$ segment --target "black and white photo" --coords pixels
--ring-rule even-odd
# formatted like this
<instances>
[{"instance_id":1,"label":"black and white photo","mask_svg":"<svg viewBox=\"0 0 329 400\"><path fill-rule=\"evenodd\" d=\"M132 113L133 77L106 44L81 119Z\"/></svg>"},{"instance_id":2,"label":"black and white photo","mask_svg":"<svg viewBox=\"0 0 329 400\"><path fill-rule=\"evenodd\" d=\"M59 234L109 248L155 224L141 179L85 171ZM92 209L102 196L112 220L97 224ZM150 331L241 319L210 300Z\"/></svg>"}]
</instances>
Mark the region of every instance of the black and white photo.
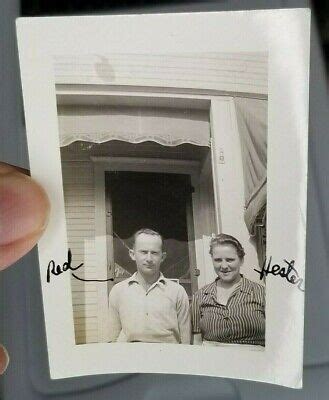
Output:
<instances>
[{"instance_id":1,"label":"black and white photo","mask_svg":"<svg viewBox=\"0 0 329 400\"><path fill-rule=\"evenodd\" d=\"M302 386L307 170L309 35L309 10L301 9L216 13L194 13L19 19L17 23L19 52L31 173L47 190L51 205L48 227L38 247L50 373L52 379L107 373L164 373L193 374L262 381L297 388ZM280 33L283 26L288 33L283 37Z\"/></svg>"},{"instance_id":2,"label":"black and white photo","mask_svg":"<svg viewBox=\"0 0 329 400\"><path fill-rule=\"evenodd\" d=\"M76 262L85 264L72 278L72 293L76 343L107 342L117 330L107 299L116 284L135 275L137 266L131 256L135 232L146 227L160 233L167 256L161 264L161 272L167 278L176 280L185 290L191 303L194 293L213 281L212 261L205 249L209 244L211 236L223 231L232 233L244 240L248 253L242 273L260 284L265 294L265 284L254 271L266 257L266 173L267 129L267 55L260 53L225 53L210 55L192 54L188 56L162 55L135 56L127 55L115 55L113 65L125 71L129 67L135 72L137 61L139 76L150 73L147 67L144 72L139 65L150 64L154 75L169 80L166 74L171 71L170 78L174 81L185 71L200 85L199 64L203 65L205 77L217 80L217 85L230 76L236 80L234 84L225 83L228 90L209 95L196 90L184 95L178 88L170 94L156 88L140 87L145 93L136 95L129 86L122 89L120 96L116 91L103 89L102 94L94 94L94 85L81 89L74 74L81 80L88 61L88 78L99 73L100 65L93 69L92 60L97 65L98 57L69 58L57 56L55 62L58 117L67 226L68 244ZM221 120L218 127L211 123L211 107L214 103L225 115L227 126L223 129ZM103 79L111 79L110 72L105 65L102 69ZM223 341L241 344L233 333ZM254 95L244 90L246 79L250 90L253 86ZM93 282L93 278L112 280L107 283ZM96 236L104 236L103 246L96 240ZM130 337L129 332L123 332L118 338ZM107 333L98 329L107 325ZM265 327L261 345L265 344ZM233 68L241 69L240 73L232 72ZM76 281L76 275L86 280ZM218 321L218 331L224 329ZM216 156L221 164L216 166ZM146 321L142 320L138 324L145 325ZM226 303L217 303L226 308Z\"/></svg>"}]
</instances>

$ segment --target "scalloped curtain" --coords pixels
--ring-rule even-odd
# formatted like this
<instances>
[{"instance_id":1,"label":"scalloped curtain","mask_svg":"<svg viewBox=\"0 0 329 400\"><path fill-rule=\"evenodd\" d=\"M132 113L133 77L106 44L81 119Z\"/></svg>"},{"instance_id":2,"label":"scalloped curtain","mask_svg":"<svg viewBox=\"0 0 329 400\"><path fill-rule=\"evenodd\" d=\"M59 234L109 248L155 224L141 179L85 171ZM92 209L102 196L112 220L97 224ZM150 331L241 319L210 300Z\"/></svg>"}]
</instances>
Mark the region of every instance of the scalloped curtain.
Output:
<instances>
[{"instance_id":1,"label":"scalloped curtain","mask_svg":"<svg viewBox=\"0 0 329 400\"><path fill-rule=\"evenodd\" d=\"M177 146L184 143L188 143L199 146L210 146L209 112L207 110L141 107L89 107L59 106L58 112L59 116L60 146L66 146L75 141L86 141L96 143L101 143L113 140L119 140L134 143L139 143L147 141L153 141L165 146Z\"/></svg>"},{"instance_id":2,"label":"scalloped curtain","mask_svg":"<svg viewBox=\"0 0 329 400\"><path fill-rule=\"evenodd\" d=\"M267 156L267 100L252 99L246 98L234 98L238 127L240 138L242 155L244 178L245 204L245 221L251 235L255 237L257 225L260 221L264 221L266 205Z\"/></svg>"}]
</instances>

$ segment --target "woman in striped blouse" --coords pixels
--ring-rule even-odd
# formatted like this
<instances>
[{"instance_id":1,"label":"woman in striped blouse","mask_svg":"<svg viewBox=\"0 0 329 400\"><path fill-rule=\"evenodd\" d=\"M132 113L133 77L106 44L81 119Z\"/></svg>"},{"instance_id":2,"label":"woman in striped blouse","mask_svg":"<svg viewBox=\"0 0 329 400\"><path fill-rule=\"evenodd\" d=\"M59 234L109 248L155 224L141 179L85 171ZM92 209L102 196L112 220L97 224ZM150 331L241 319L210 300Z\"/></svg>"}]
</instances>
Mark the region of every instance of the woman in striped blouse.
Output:
<instances>
[{"instance_id":1,"label":"woman in striped blouse","mask_svg":"<svg viewBox=\"0 0 329 400\"><path fill-rule=\"evenodd\" d=\"M210 244L210 252L217 277L215 281L198 290L193 296L192 305L192 327L194 344L215 344L222 343L265 346L265 288L261 285L251 281L241 275L240 270L243 263L245 253L243 247L237 239L229 235L222 233L212 238Z\"/></svg>"}]
</instances>

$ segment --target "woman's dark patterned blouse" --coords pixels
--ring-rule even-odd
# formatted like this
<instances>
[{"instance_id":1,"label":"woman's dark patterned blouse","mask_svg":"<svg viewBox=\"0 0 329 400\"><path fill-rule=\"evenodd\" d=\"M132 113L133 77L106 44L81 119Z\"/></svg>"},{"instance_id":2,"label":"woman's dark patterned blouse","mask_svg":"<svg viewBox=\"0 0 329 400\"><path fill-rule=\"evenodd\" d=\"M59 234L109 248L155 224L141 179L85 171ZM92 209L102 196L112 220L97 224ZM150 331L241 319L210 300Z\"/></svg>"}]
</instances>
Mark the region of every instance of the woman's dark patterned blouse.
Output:
<instances>
[{"instance_id":1,"label":"woman's dark patterned blouse","mask_svg":"<svg viewBox=\"0 0 329 400\"><path fill-rule=\"evenodd\" d=\"M227 305L223 305L217 302L217 288L216 281L203 287L194 294L192 302L192 330L194 334L201 333L203 340L227 343L248 344L265 346L265 288L261 285L242 277L240 284L233 292L228 300Z\"/></svg>"}]
</instances>

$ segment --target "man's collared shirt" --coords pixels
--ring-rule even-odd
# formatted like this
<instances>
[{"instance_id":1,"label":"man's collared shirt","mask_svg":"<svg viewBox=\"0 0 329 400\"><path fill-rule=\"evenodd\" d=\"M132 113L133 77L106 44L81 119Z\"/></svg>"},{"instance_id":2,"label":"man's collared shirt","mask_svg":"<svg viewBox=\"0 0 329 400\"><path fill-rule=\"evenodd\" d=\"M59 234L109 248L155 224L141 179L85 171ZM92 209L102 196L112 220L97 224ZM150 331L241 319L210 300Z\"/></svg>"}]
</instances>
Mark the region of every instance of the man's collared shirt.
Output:
<instances>
[{"instance_id":1,"label":"man's collared shirt","mask_svg":"<svg viewBox=\"0 0 329 400\"><path fill-rule=\"evenodd\" d=\"M181 343L190 344L191 333L188 297L185 290L181 285L166 278L161 273L158 280L147 290L138 282L137 272L133 276L115 285L110 292L109 301L110 341L127 342L132 342L136 341L157 343L161 342L168 343Z\"/></svg>"}]
</instances>

